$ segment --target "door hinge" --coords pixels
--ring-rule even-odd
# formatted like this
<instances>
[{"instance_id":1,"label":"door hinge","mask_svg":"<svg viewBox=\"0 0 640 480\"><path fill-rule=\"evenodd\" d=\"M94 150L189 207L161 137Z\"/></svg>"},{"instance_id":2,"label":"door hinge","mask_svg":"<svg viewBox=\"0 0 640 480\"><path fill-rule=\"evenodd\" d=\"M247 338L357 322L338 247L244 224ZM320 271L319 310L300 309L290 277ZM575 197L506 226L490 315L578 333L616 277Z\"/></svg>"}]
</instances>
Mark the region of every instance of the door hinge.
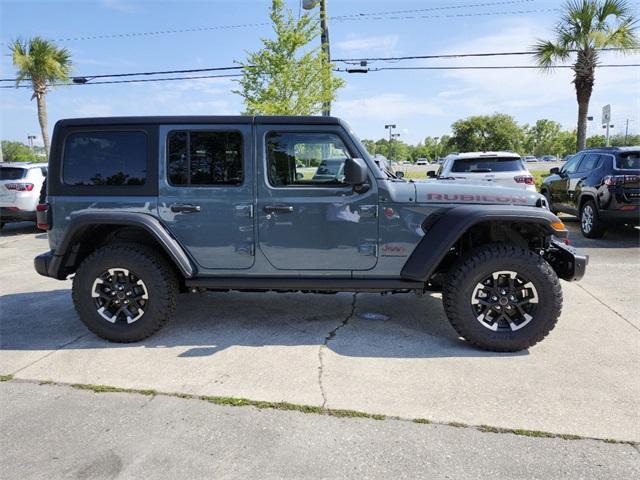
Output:
<instances>
[{"instance_id":1,"label":"door hinge","mask_svg":"<svg viewBox=\"0 0 640 480\"><path fill-rule=\"evenodd\" d=\"M363 244L358 247L358 250L359 254L367 256L377 256L377 245L371 244Z\"/></svg>"},{"instance_id":2,"label":"door hinge","mask_svg":"<svg viewBox=\"0 0 640 480\"><path fill-rule=\"evenodd\" d=\"M244 205L236 205L235 208L235 216L238 217L244 217L253 218L253 213L254 211L252 203L247 205L246 204Z\"/></svg>"}]
</instances>

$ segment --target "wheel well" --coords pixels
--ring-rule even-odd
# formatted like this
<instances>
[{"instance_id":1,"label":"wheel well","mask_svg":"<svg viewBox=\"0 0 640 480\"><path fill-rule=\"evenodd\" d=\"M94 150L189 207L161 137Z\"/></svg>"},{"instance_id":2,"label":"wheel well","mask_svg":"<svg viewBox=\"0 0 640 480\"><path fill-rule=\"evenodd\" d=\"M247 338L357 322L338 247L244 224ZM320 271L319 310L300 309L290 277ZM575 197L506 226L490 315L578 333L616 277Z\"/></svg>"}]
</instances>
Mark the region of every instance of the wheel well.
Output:
<instances>
[{"instance_id":1,"label":"wheel well","mask_svg":"<svg viewBox=\"0 0 640 480\"><path fill-rule=\"evenodd\" d=\"M582 208L582 207L588 200L592 200L596 206L597 209L598 207L598 206L594 196L590 195L582 195L579 200L578 209L579 213Z\"/></svg>"},{"instance_id":2,"label":"wheel well","mask_svg":"<svg viewBox=\"0 0 640 480\"><path fill-rule=\"evenodd\" d=\"M68 275L75 272L84 259L97 249L109 244L124 243L129 243L146 245L154 248L159 254L165 258L183 284L184 282L183 276L173 261L162 246L151 233L141 227L128 225L108 224L100 224L96 225L89 225L82 228L74 234L69 250L66 254L64 264L65 274Z\"/></svg>"},{"instance_id":3,"label":"wheel well","mask_svg":"<svg viewBox=\"0 0 640 480\"><path fill-rule=\"evenodd\" d=\"M462 234L435 270L436 274L446 272L458 259L479 246L488 244L501 243L519 246L528 250L537 251L545 249L549 241L549 234L543 225L534 222L518 221L509 222L499 221L483 221L474 225Z\"/></svg>"}]
</instances>

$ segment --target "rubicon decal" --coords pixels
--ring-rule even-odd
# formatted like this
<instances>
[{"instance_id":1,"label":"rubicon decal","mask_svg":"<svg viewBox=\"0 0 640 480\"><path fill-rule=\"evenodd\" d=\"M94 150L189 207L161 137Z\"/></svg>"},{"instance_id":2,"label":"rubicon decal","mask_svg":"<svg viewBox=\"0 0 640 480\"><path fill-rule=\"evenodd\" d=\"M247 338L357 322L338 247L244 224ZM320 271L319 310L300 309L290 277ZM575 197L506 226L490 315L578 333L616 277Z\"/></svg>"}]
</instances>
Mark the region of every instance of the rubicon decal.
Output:
<instances>
[{"instance_id":1,"label":"rubicon decal","mask_svg":"<svg viewBox=\"0 0 640 480\"><path fill-rule=\"evenodd\" d=\"M434 202L466 202L489 203L522 204L528 204L528 196L508 195L460 194L452 193L447 194L431 193L427 193L427 201Z\"/></svg>"}]
</instances>

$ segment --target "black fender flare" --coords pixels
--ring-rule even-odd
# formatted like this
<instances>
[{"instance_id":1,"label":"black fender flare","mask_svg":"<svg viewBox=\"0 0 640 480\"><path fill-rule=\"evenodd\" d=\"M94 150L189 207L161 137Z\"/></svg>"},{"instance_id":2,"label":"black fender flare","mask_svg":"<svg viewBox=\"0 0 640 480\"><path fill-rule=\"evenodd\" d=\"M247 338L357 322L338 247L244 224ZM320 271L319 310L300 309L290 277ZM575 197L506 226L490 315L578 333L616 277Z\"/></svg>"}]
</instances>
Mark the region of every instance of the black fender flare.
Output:
<instances>
[{"instance_id":1,"label":"black fender flare","mask_svg":"<svg viewBox=\"0 0 640 480\"><path fill-rule=\"evenodd\" d=\"M144 230L154 238L184 276L186 278L191 278L196 275L197 270L193 263L179 243L156 218L146 213L105 211L83 211L72 214L71 219L65 229L63 237L59 241L48 265L48 276L61 279L66 279L65 262L74 244L87 228L98 225L117 225L138 227Z\"/></svg>"},{"instance_id":2,"label":"black fender flare","mask_svg":"<svg viewBox=\"0 0 640 480\"><path fill-rule=\"evenodd\" d=\"M446 210L428 217L423 224L425 235L415 248L402 268L401 277L404 280L421 281L426 282L459 238L472 227L479 223L487 221L495 221L533 223L540 225L551 235L566 236L566 230L556 230L550 225L555 222L561 222L558 217L545 208L535 207L516 207L508 205L464 205Z\"/></svg>"}]
</instances>

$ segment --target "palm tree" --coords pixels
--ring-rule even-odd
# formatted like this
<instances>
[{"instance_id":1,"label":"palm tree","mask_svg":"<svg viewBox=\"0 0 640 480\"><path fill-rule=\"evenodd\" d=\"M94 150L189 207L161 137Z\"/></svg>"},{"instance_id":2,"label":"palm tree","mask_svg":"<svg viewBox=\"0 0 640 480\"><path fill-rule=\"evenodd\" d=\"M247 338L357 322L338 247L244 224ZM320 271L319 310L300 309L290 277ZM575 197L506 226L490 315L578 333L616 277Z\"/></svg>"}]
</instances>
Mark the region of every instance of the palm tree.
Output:
<instances>
[{"instance_id":1,"label":"palm tree","mask_svg":"<svg viewBox=\"0 0 640 480\"><path fill-rule=\"evenodd\" d=\"M52 42L35 36L27 41L15 40L10 46L14 65L17 69L16 87L23 81L30 80L33 91L32 99L37 98L38 116L47 157L49 156L49 137L47 129L47 116L45 96L48 88L57 82L68 82L71 66L70 52L66 49L56 47Z\"/></svg>"},{"instance_id":2,"label":"palm tree","mask_svg":"<svg viewBox=\"0 0 640 480\"><path fill-rule=\"evenodd\" d=\"M573 66L575 87L578 105L577 151L584 149L586 142L588 108L595 80L595 69L599 62L598 50L610 48L629 51L638 47L639 43L635 33L637 21L633 16L629 4L626 0L567 0L564 5L562 17L554 28L555 39L551 41L539 40L534 46L537 63L544 70L552 69L556 61L565 62L570 58L572 53L577 53Z\"/></svg>"}]
</instances>

